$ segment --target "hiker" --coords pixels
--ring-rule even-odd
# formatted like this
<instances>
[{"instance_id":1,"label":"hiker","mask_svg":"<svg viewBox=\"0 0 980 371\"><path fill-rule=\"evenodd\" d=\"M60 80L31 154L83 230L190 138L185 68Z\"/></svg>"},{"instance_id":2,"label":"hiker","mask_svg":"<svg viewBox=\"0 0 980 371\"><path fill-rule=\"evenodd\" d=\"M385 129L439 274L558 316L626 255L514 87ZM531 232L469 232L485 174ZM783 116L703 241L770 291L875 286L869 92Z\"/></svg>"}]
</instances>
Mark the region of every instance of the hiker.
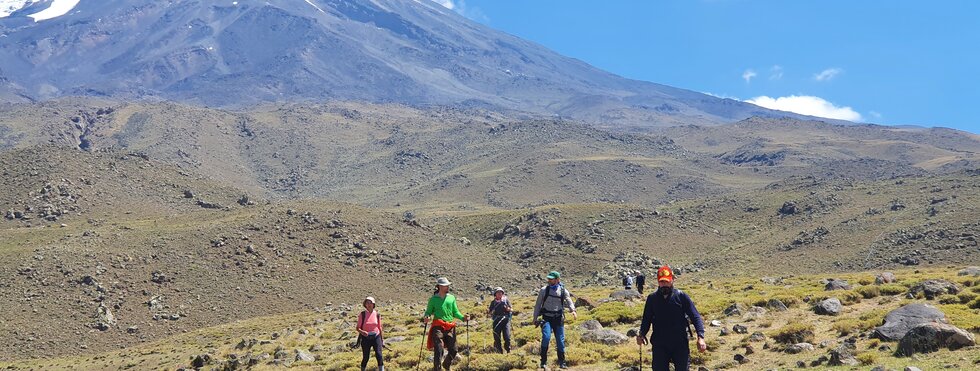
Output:
<instances>
[{"instance_id":1,"label":"hiker","mask_svg":"<svg viewBox=\"0 0 980 371\"><path fill-rule=\"evenodd\" d=\"M432 316L433 320L431 328L428 335L427 348L434 351L433 363L433 371L440 371L440 366L446 370L450 370L450 367L458 352L456 341L456 318L469 322L469 315L464 316L458 309L455 296L449 293L451 283L446 277L439 277L436 282L436 290L434 294L429 300L423 316L423 322L427 324ZM443 361L443 348L449 352Z\"/></svg>"},{"instance_id":2,"label":"hiker","mask_svg":"<svg viewBox=\"0 0 980 371\"><path fill-rule=\"evenodd\" d=\"M365 298L362 304L366 309L359 314L357 323L358 339L362 352L361 371L365 371L370 357L372 347L377 361L379 371L384 371L382 351L383 345L381 317L376 310L376 300L370 296Z\"/></svg>"},{"instance_id":3,"label":"hiker","mask_svg":"<svg viewBox=\"0 0 980 371\"><path fill-rule=\"evenodd\" d=\"M492 319L494 343L494 348L497 353L504 353L504 349L509 354L511 350L511 329L512 307L507 296L503 288L499 287L494 289L494 300L490 302L488 312ZM500 339L503 338L503 347Z\"/></svg>"},{"instance_id":4,"label":"hiker","mask_svg":"<svg viewBox=\"0 0 980 371\"><path fill-rule=\"evenodd\" d=\"M552 271L547 276L548 285L541 288L533 312L533 321L536 326L541 326L542 340L540 352L541 358L540 368L546 368L548 349L552 333L555 335L559 368L564 369L568 368L565 358L564 313L565 306L576 320L577 316L570 292L560 283L560 272Z\"/></svg>"},{"instance_id":5,"label":"hiker","mask_svg":"<svg viewBox=\"0 0 980 371\"><path fill-rule=\"evenodd\" d=\"M626 272L624 275L623 281L622 282L625 290L631 290L633 285L633 279L632 272Z\"/></svg>"},{"instance_id":6,"label":"hiker","mask_svg":"<svg viewBox=\"0 0 980 371\"><path fill-rule=\"evenodd\" d=\"M674 274L669 267L665 265L657 271L658 290L647 297L644 308L640 331L636 340L639 345L647 344L646 333L652 328L653 332L650 338L652 346L653 371L667 371L669 362L673 362L675 371L688 370L689 365L690 351L688 343L689 319L694 323L697 335L697 347L700 352L706 351L705 334L703 321L692 300L687 294L673 287Z\"/></svg>"},{"instance_id":7,"label":"hiker","mask_svg":"<svg viewBox=\"0 0 980 371\"><path fill-rule=\"evenodd\" d=\"M645 275L639 270L637 270L636 273L635 284L637 288L638 293L642 295L645 283Z\"/></svg>"}]
</instances>

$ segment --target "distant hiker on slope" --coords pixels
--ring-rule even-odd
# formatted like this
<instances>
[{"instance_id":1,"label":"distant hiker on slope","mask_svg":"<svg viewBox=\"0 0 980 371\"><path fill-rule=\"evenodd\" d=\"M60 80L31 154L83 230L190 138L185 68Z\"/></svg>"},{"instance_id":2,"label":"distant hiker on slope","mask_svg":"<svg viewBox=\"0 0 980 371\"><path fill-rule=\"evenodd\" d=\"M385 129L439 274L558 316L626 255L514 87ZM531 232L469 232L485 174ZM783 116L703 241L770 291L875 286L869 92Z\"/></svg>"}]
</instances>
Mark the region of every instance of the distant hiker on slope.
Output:
<instances>
[{"instance_id":1,"label":"distant hiker on slope","mask_svg":"<svg viewBox=\"0 0 980 371\"><path fill-rule=\"evenodd\" d=\"M559 367L563 369L568 368L565 358L564 307L568 308L574 319L578 319L570 293L560 282L560 272L552 271L547 276L548 285L541 288L533 312L533 319L535 326L541 325L542 339L540 352L541 358L540 368L546 368L549 343L553 331L556 338L557 355Z\"/></svg>"},{"instance_id":2,"label":"distant hiker on slope","mask_svg":"<svg viewBox=\"0 0 980 371\"><path fill-rule=\"evenodd\" d=\"M689 368L690 349L688 343L688 335L686 331L689 325L688 318L693 322L696 329L698 350L702 352L706 351L705 334L703 321L692 300L687 294L673 287L674 274L666 264L658 270L657 274L659 289L647 297L642 318L640 331L636 340L639 345L647 344L646 334L652 327L653 333L650 339L653 349L653 371L668 371L668 362L673 362L675 370L681 371Z\"/></svg>"},{"instance_id":3,"label":"distant hiker on slope","mask_svg":"<svg viewBox=\"0 0 980 371\"><path fill-rule=\"evenodd\" d=\"M384 371L382 350L383 346L381 316L376 310L376 300L372 297L366 297L362 304L366 309L359 314L356 328L358 332L358 342L361 346L362 352L361 371L365 371L370 357L372 347L377 361L379 371Z\"/></svg>"},{"instance_id":4,"label":"distant hiker on slope","mask_svg":"<svg viewBox=\"0 0 980 371\"><path fill-rule=\"evenodd\" d=\"M636 273L635 284L637 288L637 291L642 295L644 290L645 282L645 275L639 270L637 270Z\"/></svg>"},{"instance_id":5,"label":"distant hiker on slope","mask_svg":"<svg viewBox=\"0 0 980 371\"><path fill-rule=\"evenodd\" d=\"M511 350L511 328L512 308L508 298L505 293L503 288L497 287L494 291L494 300L490 302L488 312L492 319L494 343L494 348L497 353L503 353L505 349L508 354ZM503 347L500 341L503 339Z\"/></svg>"},{"instance_id":6,"label":"distant hiker on slope","mask_svg":"<svg viewBox=\"0 0 980 371\"><path fill-rule=\"evenodd\" d=\"M633 279L632 272L628 271L624 274L624 277L622 281L625 290L631 290L633 285Z\"/></svg>"},{"instance_id":7,"label":"distant hiker on slope","mask_svg":"<svg viewBox=\"0 0 980 371\"><path fill-rule=\"evenodd\" d=\"M456 333L455 329L457 325L454 319L459 319L469 322L469 316L464 316L458 309L455 296L449 293L450 281L444 277L439 277L436 282L436 292L429 300L423 318L423 322L428 323L431 315L433 318L432 327L428 335L427 348L434 351L433 363L433 371L440 371L440 366L446 370L450 370L451 365L457 354ZM443 349L449 350L445 360L443 360Z\"/></svg>"}]
</instances>

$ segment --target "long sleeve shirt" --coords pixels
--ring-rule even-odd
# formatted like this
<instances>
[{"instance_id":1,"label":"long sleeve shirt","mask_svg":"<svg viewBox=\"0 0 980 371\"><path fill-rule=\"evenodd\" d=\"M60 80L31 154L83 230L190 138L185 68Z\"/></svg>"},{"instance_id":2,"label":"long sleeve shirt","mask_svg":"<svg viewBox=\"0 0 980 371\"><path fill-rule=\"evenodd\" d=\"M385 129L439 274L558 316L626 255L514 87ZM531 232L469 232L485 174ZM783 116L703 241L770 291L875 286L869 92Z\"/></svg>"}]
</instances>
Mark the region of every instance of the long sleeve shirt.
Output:
<instances>
[{"instance_id":1,"label":"long sleeve shirt","mask_svg":"<svg viewBox=\"0 0 980 371\"><path fill-rule=\"evenodd\" d=\"M673 289L670 295L666 297L655 292L647 296L639 334L645 338L652 325L653 333L650 339L652 344L682 341L686 344L687 336L686 330L688 325L688 317L693 322L698 336L703 338L705 332L703 320L690 297L679 289Z\"/></svg>"},{"instance_id":2,"label":"long sleeve shirt","mask_svg":"<svg viewBox=\"0 0 980 371\"><path fill-rule=\"evenodd\" d=\"M572 301L570 292L561 285L556 287L546 286L540 290L533 312L533 320L537 320L541 316L553 318L560 317L563 313L565 306L571 311L575 311L574 301Z\"/></svg>"},{"instance_id":3,"label":"long sleeve shirt","mask_svg":"<svg viewBox=\"0 0 980 371\"><path fill-rule=\"evenodd\" d=\"M423 316L426 317L433 315L436 319L440 319L446 322L451 322L455 319L464 320L464 315L459 310L457 305L455 296L447 293L445 298L440 297L438 294L434 295L429 299L426 310Z\"/></svg>"},{"instance_id":4,"label":"long sleeve shirt","mask_svg":"<svg viewBox=\"0 0 980 371\"><path fill-rule=\"evenodd\" d=\"M358 315L357 328L366 332L371 333L379 334L382 332L382 328L381 321L379 313L376 310L369 313L365 311Z\"/></svg>"}]
</instances>

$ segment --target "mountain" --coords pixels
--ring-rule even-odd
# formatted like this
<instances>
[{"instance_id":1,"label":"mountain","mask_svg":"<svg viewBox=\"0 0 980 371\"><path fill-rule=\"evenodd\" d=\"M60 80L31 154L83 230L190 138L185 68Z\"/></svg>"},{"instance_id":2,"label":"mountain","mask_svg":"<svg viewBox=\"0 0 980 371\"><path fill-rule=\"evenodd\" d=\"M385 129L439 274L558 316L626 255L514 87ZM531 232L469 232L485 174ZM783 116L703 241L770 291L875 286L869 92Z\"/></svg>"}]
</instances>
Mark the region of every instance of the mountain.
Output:
<instances>
[{"instance_id":1,"label":"mountain","mask_svg":"<svg viewBox=\"0 0 980 371\"><path fill-rule=\"evenodd\" d=\"M28 5L0 19L0 78L9 81L0 85L0 97L40 100L63 96L91 96L160 99L223 107L245 107L261 102L342 100L401 103L414 106L446 105L514 110L542 115L568 117L592 123L620 127L727 123L753 116L801 116L789 113L773 111L742 102L662 85L623 78L513 36L476 23L430 1L377 0L160 1L156 0L95 1L82 0L66 12L67 1L6 1ZM56 7L65 15L36 20L32 16Z\"/></svg>"}]
</instances>

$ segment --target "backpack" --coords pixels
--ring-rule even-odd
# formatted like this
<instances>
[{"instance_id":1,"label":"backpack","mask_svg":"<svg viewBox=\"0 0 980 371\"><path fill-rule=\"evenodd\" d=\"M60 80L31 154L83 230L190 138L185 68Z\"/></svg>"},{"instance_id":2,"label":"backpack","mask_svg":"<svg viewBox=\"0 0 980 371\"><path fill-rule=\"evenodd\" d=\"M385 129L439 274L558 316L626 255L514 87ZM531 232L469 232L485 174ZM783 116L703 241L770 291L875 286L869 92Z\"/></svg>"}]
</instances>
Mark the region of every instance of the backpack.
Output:
<instances>
[{"instance_id":1,"label":"backpack","mask_svg":"<svg viewBox=\"0 0 980 371\"><path fill-rule=\"evenodd\" d=\"M544 293L544 298L542 301L542 308L540 309L540 313L544 318L544 315L549 313L553 314L557 313L564 317L564 308L568 295L567 291L563 285L559 284L559 290L560 296L553 295L547 290L547 286L542 289ZM557 311L551 311L544 308L544 303L548 297L559 297L561 301L561 308ZM540 292L538 296L541 296Z\"/></svg>"},{"instance_id":2,"label":"backpack","mask_svg":"<svg viewBox=\"0 0 980 371\"><path fill-rule=\"evenodd\" d=\"M355 343L355 347L357 347L361 346L364 336L359 333ZM359 323L363 324L365 320L366 313L366 309L360 313L359 318ZM376 311L379 325L380 327L382 321L380 313ZM357 329L358 331L362 328L358 327Z\"/></svg>"}]
</instances>

